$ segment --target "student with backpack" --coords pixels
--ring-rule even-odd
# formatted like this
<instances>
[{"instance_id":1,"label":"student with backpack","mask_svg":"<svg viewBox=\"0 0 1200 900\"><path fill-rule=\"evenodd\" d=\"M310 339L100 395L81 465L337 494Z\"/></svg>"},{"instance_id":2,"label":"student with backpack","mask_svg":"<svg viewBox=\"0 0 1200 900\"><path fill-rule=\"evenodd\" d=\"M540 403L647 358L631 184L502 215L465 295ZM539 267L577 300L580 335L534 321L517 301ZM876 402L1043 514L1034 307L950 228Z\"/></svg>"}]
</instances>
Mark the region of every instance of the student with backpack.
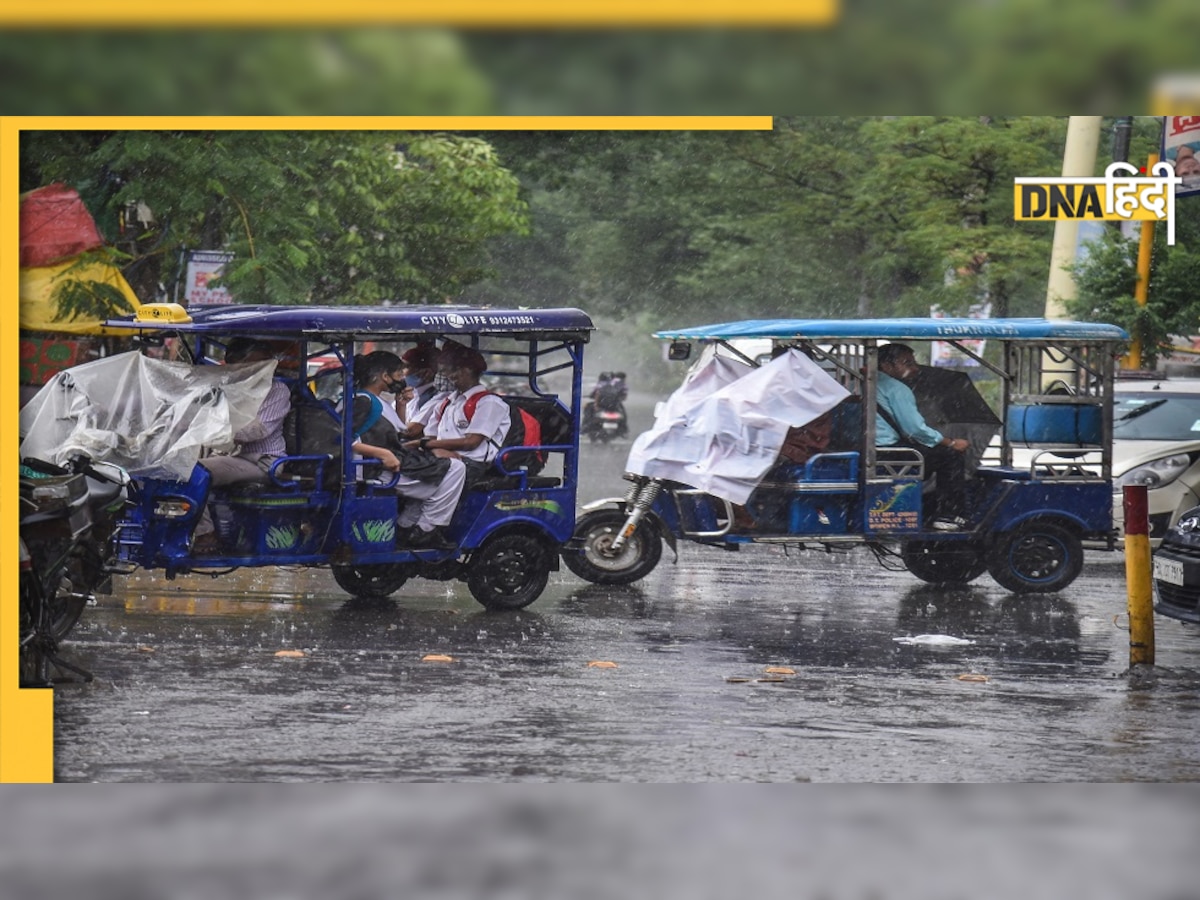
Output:
<instances>
[{"instance_id":1,"label":"student with backpack","mask_svg":"<svg viewBox=\"0 0 1200 900\"><path fill-rule=\"evenodd\" d=\"M447 377L455 390L439 402L431 404L419 422L409 424L421 426L421 438L408 444L432 450L436 455L465 460L470 470L470 477L477 477L485 472L505 441L511 422L510 408L502 398L488 392L479 380L486 369L486 361L478 351L452 341L447 341L437 359L439 373Z\"/></svg>"},{"instance_id":2,"label":"student with backpack","mask_svg":"<svg viewBox=\"0 0 1200 900\"><path fill-rule=\"evenodd\" d=\"M450 522L464 487L466 474L465 464L460 459L436 457L405 444L388 414L390 406L378 396L391 386L399 359L385 350L354 357L355 391L352 408L354 436L353 451L363 457L378 459L388 471L400 473L394 489L404 499L396 525L407 532L402 539L410 549L452 549L457 545L445 535L444 528Z\"/></svg>"}]
</instances>

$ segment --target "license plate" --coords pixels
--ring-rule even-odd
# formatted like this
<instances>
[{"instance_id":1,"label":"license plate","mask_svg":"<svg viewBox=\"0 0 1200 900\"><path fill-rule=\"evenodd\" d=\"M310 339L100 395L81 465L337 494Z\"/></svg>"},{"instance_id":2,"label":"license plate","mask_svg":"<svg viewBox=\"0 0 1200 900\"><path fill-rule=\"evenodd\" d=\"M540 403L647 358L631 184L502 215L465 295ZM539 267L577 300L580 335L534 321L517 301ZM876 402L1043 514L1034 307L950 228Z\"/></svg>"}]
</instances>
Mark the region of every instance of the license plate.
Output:
<instances>
[{"instance_id":1,"label":"license plate","mask_svg":"<svg viewBox=\"0 0 1200 900\"><path fill-rule=\"evenodd\" d=\"M1184 570L1183 563L1175 560L1159 557L1153 557L1153 574L1155 579L1178 586L1184 586Z\"/></svg>"}]
</instances>

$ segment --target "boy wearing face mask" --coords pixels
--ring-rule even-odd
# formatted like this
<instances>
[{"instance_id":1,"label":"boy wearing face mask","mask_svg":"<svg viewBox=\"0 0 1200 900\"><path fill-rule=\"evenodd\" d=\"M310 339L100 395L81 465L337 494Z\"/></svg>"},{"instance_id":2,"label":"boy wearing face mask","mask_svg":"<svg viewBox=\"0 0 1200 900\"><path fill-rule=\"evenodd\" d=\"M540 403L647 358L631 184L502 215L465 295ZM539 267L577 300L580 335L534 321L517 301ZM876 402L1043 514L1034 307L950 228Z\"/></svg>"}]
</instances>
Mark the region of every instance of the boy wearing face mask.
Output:
<instances>
[{"instance_id":1,"label":"boy wearing face mask","mask_svg":"<svg viewBox=\"0 0 1200 900\"><path fill-rule=\"evenodd\" d=\"M420 435L412 426L426 418L425 413L440 396L454 389L448 382L440 384L437 369L438 350L433 343L421 343L405 352L400 358L403 365L404 379L402 417L407 426L399 429L404 434Z\"/></svg>"}]
</instances>

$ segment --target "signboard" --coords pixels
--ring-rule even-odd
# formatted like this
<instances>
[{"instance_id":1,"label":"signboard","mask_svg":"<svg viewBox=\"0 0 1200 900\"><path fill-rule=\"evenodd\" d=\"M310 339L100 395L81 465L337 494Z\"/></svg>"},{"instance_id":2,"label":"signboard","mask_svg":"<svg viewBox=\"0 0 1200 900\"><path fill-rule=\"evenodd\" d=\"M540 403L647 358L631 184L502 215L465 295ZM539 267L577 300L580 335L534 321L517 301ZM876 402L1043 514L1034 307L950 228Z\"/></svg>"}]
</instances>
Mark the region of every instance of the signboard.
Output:
<instances>
[{"instance_id":1,"label":"signboard","mask_svg":"<svg viewBox=\"0 0 1200 900\"><path fill-rule=\"evenodd\" d=\"M980 366L978 361L947 342L934 340L931 345L931 355L930 364L939 367L957 367ZM977 319L990 319L991 305L987 302L973 305L969 309L967 317ZM986 341L981 339L960 340L958 343L980 356L983 355ZM930 312L931 318L944 318L946 314L934 305Z\"/></svg>"},{"instance_id":2,"label":"signboard","mask_svg":"<svg viewBox=\"0 0 1200 900\"><path fill-rule=\"evenodd\" d=\"M1175 175L1181 178L1181 183L1175 189L1176 196L1183 196L1200 193L1200 151L1200 116L1166 116L1163 132L1163 143L1161 157L1172 164Z\"/></svg>"},{"instance_id":3,"label":"signboard","mask_svg":"<svg viewBox=\"0 0 1200 900\"><path fill-rule=\"evenodd\" d=\"M230 304L234 302L226 287L210 286L210 282L215 280L221 275L224 265L233 260L233 254L219 251L188 251L184 295L184 305Z\"/></svg>"}]
</instances>

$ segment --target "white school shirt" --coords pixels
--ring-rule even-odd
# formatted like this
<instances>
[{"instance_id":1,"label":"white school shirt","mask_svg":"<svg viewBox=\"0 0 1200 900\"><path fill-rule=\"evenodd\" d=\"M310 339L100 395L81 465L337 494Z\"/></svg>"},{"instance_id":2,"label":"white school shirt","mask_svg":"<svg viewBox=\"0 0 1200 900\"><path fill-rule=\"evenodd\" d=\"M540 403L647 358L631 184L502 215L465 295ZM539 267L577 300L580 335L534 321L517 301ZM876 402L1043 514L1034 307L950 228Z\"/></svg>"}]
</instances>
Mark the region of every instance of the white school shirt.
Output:
<instances>
[{"instance_id":1,"label":"white school shirt","mask_svg":"<svg viewBox=\"0 0 1200 900\"><path fill-rule=\"evenodd\" d=\"M475 385L463 393L454 392L447 398L440 398L435 405L435 413L445 405L444 411L436 421L436 438L441 439L461 438L469 434L481 434L486 439L472 450L458 451L462 457L483 461L490 461L494 458L508 431L510 423L510 414L508 404L498 396L490 393L478 400L472 418L468 421L464 411L468 397L487 391L482 385Z\"/></svg>"}]
</instances>

